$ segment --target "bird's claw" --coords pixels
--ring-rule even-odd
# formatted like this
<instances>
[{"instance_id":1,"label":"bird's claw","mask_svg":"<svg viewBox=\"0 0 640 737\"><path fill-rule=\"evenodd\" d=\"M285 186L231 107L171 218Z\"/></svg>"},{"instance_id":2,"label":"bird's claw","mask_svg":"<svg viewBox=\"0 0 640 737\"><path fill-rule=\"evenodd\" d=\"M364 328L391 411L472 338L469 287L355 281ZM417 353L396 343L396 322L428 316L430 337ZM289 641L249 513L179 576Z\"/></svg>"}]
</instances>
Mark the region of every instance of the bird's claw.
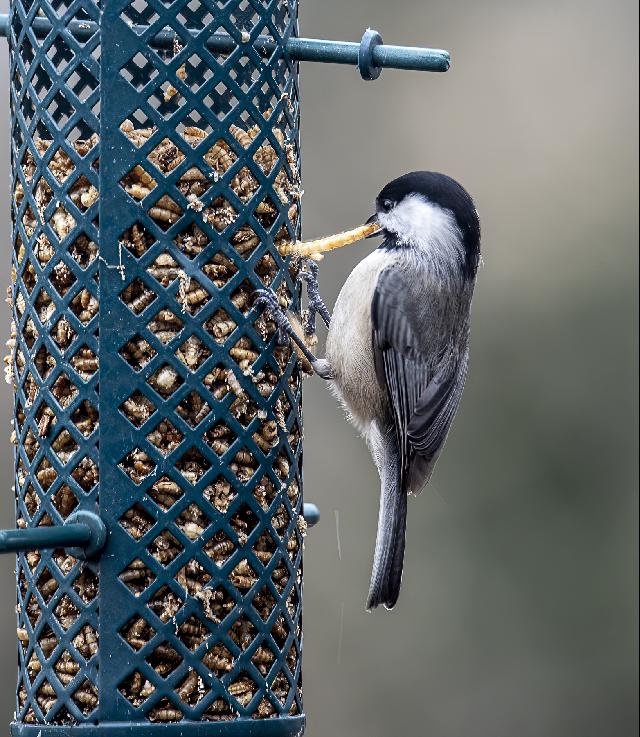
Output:
<instances>
[{"instance_id":1,"label":"bird's claw","mask_svg":"<svg viewBox=\"0 0 640 737\"><path fill-rule=\"evenodd\" d=\"M259 289L255 291L256 297L254 304L259 307L263 307L271 313L275 310L280 310L279 301L276 294L271 289Z\"/></svg>"},{"instance_id":2,"label":"bird's claw","mask_svg":"<svg viewBox=\"0 0 640 737\"><path fill-rule=\"evenodd\" d=\"M277 295L271 289L261 289L256 291L255 305L259 307L263 307L270 315L276 325L277 329L276 341L279 346L284 346L288 345L290 341L291 327L285 313L280 305Z\"/></svg>"},{"instance_id":3,"label":"bird's claw","mask_svg":"<svg viewBox=\"0 0 640 737\"><path fill-rule=\"evenodd\" d=\"M298 281L304 281L308 284L311 280L317 285L318 280L319 266L317 262L309 258L305 258L303 267L300 271L297 277Z\"/></svg>"},{"instance_id":4,"label":"bird's claw","mask_svg":"<svg viewBox=\"0 0 640 737\"><path fill-rule=\"evenodd\" d=\"M305 334L308 338L316 335L316 314L320 314L324 322L328 325L330 321L330 315L319 293L318 274L319 269L318 263L311 259L305 259L304 263L304 267L299 273L297 278L298 282L305 282L307 291L308 303L308 309L304 316L303 329Z\"/></svg>"}]
</instances>

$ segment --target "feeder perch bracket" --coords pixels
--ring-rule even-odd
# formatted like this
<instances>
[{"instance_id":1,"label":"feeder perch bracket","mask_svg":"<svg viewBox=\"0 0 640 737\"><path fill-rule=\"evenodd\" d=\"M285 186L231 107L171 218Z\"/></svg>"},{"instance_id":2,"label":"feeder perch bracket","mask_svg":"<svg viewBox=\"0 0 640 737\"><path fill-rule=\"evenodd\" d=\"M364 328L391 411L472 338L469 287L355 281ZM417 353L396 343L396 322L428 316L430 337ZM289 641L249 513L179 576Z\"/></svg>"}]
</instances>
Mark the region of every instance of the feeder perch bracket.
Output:
<instances>
[{"instance_id":1,"label":"feeder perch bracket","mask_svg":"<svg viewBox=\"0 0 640 737\"><path fill-rule=\"evenodd\" d=\"M63 525L38 527L34 528L0 530L0 553L15 553L33 550L63 548L67 549L78 558L89 559L97 557L106 545L107 533L104 523L97 514L86 511L78 511L68 517ZM311 503L304 503L303 516L309 527L315 526L321 517L318 507Z\"/></svg>"},{"instance_id":2,"label":"feeder perch bracket","mask_svg":"<svg viewBox=\"0 0 640 737\"><path fill-rule=\"evenodd\" d=\"M87 511L78 511L68 517L63 525L18 529L0 530L0 553L23 552L33 550L63 548L68 549L79 558L88 559L96 557L102 550L106 542L107 536L106 526L97 514Z\"/></svg>"},{"instance_id":3,"label":"feeder perch bracket","mask_svg":"<svg viewBox=\"0 0 640 737\"><path fill-rule=\"evenodd\" d=\"M383 68L423 71L446 72L450 66L450 55L446 50L403 46L385 45L380 34L372 29L367 29L360 42L351 42L291 37L286 44L287 52L293 60L340 64L357 67L363 79L369 81L377 79ZM260 36L245 42L240 35L237 39L229 34L212 34L206 42L207 48L217 53L231 53L237 46L252 44L262 58L267 58L274 52L275 44L271 38ZM100 29L96 22L70 21L67 26L68 32L79 41L86 41ZM150 46L173 49L176 35L167 31L162 31L149 38ZM45 18L34 18L30 24L37 38L46 38L53 28L51 21ZM8 38L10 34L9 15L0 13L0 36ZM142 27L132 26L139 36L146 30Z\"/></svg>"}]
</instances>

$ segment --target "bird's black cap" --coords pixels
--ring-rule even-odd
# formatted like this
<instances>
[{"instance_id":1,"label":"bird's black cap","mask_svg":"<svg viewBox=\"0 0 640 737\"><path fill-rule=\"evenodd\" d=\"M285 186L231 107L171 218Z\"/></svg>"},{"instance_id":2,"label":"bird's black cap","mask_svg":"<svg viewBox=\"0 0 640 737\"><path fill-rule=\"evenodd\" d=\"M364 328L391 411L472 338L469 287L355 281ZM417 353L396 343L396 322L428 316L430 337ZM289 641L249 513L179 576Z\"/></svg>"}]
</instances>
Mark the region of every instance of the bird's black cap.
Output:
<instances>
[{"instance_id":1,"label":"bird's black cap","mask_svg":"<svg viewBox=\"0 0 640 737\"><path fill-rule=\"evenodd\" d=\"M456 180L442 173L426 171L416 171L404 175L388 183L381 191L376 199L376 210L383 213L410 195L422 195L430 202L452 212L462 233L466 257L465 269L471 276L475 275L480 255L480 224L478 214L471 196Z\"/></svg>"}]
</instances>

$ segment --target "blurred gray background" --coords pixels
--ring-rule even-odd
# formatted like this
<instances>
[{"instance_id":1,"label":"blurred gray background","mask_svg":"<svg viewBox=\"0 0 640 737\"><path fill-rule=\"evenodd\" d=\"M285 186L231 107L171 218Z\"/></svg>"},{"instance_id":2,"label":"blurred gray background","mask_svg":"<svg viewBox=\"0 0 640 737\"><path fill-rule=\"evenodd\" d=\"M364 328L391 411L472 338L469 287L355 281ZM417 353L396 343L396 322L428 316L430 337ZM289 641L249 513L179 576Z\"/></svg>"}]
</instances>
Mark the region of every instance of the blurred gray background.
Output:
<instances>
[{"instance_id":1,"label":"blurred gray background","mask_svg":"<svg viewBox=\"0 0 640 737\"><path fill-rule=\"evenodd\" d=\"M637 369L638 175L637 122L637 4L631 0L446 1L400 0L302 0L302 35L357 40L367 25L380 29L387 41L449 48L454 64L447 75L386 71L376 83L363 83L354 69L306 64L302 70L305 201L304 235L314 237L358 224L370 213L376 191L391 178L415 167L442 170L459 179L475 197L483 225L484 268L480 272L474 306L470 376L460 412L432 483L419 499L410 501L406 566L401 600L394 612L364 612L377 515L378 478L366 450L319 379L306 382L305 495L320 506L324 518L307 538L305 565L305 695L309 737L593 737L635 735L638 727ZM13 558L0 559L0 648L5 657L0 677L0 725L8 724L13 711L15 628L13 609ZM0 196L4 249L3 290L9 280L7 49L0 42L0 86L5 102L0 123ZM375 244L369 241L326 258L321 270L323 293L331 305L347 273ZM3 382L0 392L2 488L0 525L13 525L9 442L10 390ZM9 314L5 309L3 334L8 336Z\"/></svg>"}]
</instances>

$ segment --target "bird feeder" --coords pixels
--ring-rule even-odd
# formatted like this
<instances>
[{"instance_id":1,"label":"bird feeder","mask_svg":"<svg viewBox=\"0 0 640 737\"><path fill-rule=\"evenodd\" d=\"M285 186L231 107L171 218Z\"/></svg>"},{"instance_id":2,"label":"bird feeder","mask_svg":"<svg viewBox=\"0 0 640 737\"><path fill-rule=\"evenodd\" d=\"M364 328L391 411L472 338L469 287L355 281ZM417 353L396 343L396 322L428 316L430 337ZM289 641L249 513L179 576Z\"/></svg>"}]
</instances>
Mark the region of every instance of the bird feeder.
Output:
<instances>
[{"instance_id":1,"label":"bird feeder","mask_svg":"<svg viewBox=\"0 0 640 737\"><path fill-rule=\"evenodd\" d=\"M278 344L275 325L253 305L255 290L268 286L284 305L298 309L297 264L278 249L300 235L299 60L356 65L364 79L375 79L383 66L446 71L447 52L386 46L372 30L357 44L298 38L296 0L12 0L9 16L0 18L0 32L9 39L12 175L12 338L6 372L15 389L14 427L16 530L0 532L0 550L17 552L18 688L12 735L51 737L55 735L297 735L304 729L302 694L302 550L306 526L318 516L302 499L301 368L295 353Z\"/></svg>"}]
</instances>

